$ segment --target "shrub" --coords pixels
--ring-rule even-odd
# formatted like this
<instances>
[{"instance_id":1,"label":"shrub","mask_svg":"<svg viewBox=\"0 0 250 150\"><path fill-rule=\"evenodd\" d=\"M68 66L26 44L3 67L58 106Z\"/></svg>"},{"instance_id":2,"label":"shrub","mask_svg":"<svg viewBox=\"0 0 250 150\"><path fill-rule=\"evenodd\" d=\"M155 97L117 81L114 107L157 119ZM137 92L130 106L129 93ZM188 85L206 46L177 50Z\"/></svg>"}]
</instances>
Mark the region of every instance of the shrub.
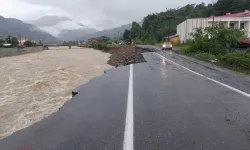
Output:
<instances>
[{"instance_id":1,"label":"shrub","mask_svg":"<svg viewBox=\"0 0 250 150\"><path fill-rule=\"evenodd\" d=\"M36 46L36 43L29 41L25 41L23 45L26 47L29 47Z\"/></svg>"},{"instance_id":2,"label":"shrub","mask_svg":"<svg viewBox=\"0 0 250 150\"><path fill-rule=\"evenodd\" d=\"M250 48L249 48L245 50L245 52L246 54L250 54Z\"/></svg>"},{"instance_id":3,"label":"shrub","mask_svg":"<svg viewBox=\"0 0 250 150\"><path fill-rule=\"evenodd\" d=\"M101 50L107 51L107 43L103 42L99 42L98 45L98 49Z\"/></svg>"},{"instance_id":4,"label":"shrub","mask_svg":"<svg viewBox=\"0 0 250 150\"><path fill-rule=\"evenodd\" d=\"M136 39L136 44L143 44L143 43L140 39Z\"/></svg>"},{"instance_id":5,"label":"shrub","mask_svg":"<svg viewBox=\"0 0 250 150\"><path fill-rule=\"evenodd\" d=\"M183 46L181 47L180 48L180 53L185 54L189 54L193 53L191 48L189 47L191 46Z\"/></svg>"},{"instance_id":6,"label":"shrub","mask_svg":"<svg viewBox=\"0 0 250 150\"><path fill-rule=\"evenodd\" d=\"M232 46L236 46L238 42L244 38L244 32L238 29L225 28L221 27L217 27L211 28L213 27L208 27L204 29L199 28L194 32L189 35L191 35L193 40L189 41L190 49L195 52L196 51L197 52L210 53L216 55L220 54L224 54L229 50L226 50L228 44Z\"/></svg>"},{"instance_id":7,"label":"shrub","mask_svg":"<svg viewBox=\"0 0 250 150\"><path fill-rule=\"evenodd\" d=\"M107 51L108 50L107 45L107 43L100 41L93 41L92 44L92 48L99 50Z\"/></svg>"},{"instance_id":8,"label":"shrub","mask_svg":"<svg viewBox=\"0 0 250 150\"><path fill-rule=\"evenodd\" d=\"M210 61L216 61L217 59L216 55L214 55L210 53L197 53L193 56L199 59Z\"/></svg>"},{"instance_id":9,"label":"shrub","mask_svg":"<svg viewBox=\"0 0 250 150\"><path fill-rule=\"evenodd\" d=\"M232 52L234 53L227 53L226 55L220 56L220 62L223 64L228 65L234 68L237 68L245 70L250 70L250 55L249 53L245 54L247 53L236 52Z\"/></svg>"},{"instance_id":10,"label":"shrub","mask_svg":"<svg viewBox=\"0 0 250 150\"><path fill-rule=\"evenodd\" d=\"M96 41L92 41L91 46L92 48L96 49L98 44L98 42Z\"/></svg>"}]
</instances>

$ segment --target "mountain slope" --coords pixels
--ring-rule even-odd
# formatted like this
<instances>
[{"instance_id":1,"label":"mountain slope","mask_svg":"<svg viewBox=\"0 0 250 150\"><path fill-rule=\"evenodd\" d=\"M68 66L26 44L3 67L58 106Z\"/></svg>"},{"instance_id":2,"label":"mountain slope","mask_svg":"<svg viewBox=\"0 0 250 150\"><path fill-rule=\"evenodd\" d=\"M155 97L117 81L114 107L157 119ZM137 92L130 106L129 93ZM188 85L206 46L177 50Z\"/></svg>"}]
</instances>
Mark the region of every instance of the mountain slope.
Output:
<instances>
[{"instance_id":1,"label":"mountain slope","mask_svg":"<svg viewBox=\"0 0 250 150\"><path fill-rule=\"evenodd\" d=\"M79 40L85 40L96 37L105 36L110 37L108 38L121 37L123 34L125 29L131 29L131 24L128 24L115 28L107 30L99 31L91 34L87 34L78 39Z\"/></svg>"},{"instance_id":2,"label":"mountain slope","mask_svg":"<svg viewBox=\"0 0 250 150\"><path fill-rule=\"evenodd\" d=\"M5 18L1 16L0 17L0 36L5 37L9 35L19 37L19 35L30 39L38 41L41 40L44 42L48 43L52 43L59 42L59 40L47 33L42 31L35 26L27 23L25 23L17 19L11 18Z\"/></svg>"}]
</instances>

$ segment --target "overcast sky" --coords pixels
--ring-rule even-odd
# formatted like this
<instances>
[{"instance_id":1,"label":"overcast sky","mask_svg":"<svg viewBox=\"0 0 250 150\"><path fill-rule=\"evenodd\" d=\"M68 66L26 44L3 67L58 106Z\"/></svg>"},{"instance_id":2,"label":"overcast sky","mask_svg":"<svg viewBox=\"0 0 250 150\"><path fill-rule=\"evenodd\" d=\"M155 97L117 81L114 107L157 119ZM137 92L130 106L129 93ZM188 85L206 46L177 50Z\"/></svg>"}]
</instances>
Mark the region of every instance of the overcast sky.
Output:
<instances>
[{"instance_id":1,"label":"overcast sky","mask_svg":"<svg viewBox=\"0 0 250 150\"><path fill-rule=\"evenodd\" d=\"M212 0L0 0L0 15L6 17L10 17L19 19L24 20L34 20L46 15L69 16L75 20L80 21L84 24L90 26L96 26L99 24L105 23L112 24L109 22L112 22L114 26L117 26L135 21L141 21L145 15L152 13L164 11L167 8L174 8L183 6L189 3L194 3L209 2Z\"/></svg>"}]
</instances>

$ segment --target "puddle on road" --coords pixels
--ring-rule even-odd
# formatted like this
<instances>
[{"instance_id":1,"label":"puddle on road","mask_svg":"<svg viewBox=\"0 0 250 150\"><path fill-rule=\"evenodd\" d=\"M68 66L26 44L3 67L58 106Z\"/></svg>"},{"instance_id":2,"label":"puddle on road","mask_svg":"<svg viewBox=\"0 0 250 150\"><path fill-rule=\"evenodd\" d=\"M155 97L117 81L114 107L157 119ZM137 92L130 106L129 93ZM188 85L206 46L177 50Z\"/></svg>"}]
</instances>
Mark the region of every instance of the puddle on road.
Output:
<instances>
[{"instance_id":1,"label":"puddle on road","mask_svg":"<svg viewBox=\"0 0 250 150\"><path fill-rule=\"evenodd\" d=\"M104 69L112 68L107 63L110 55L102 52L90 49L75 49L67 50L51 50L35 53L11 57L0 58L0 138L6 137L16 131L31 125L45 117L46 117L57 111L65 102L71 98L71 91L82 84L87 82L92 78L103 74Z\"/></svg>"}]
</instances>

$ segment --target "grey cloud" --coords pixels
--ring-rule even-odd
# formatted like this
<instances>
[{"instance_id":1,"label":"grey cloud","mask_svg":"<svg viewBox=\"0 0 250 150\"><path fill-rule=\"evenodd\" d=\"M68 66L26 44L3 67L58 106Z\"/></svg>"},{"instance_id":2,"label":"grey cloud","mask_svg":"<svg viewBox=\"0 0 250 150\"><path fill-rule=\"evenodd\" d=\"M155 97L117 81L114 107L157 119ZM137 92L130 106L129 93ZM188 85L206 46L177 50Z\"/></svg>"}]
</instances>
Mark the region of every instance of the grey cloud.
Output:
<instances>
[{"instance_id":1,"label":"grey cloud","mask_svg":"<svg viewBox=\"0 0 250 150\"><path fill-rule=\"evenodd\" d=\"M203 1L205 2L209 2L212 0L175 0L177 1L169 0L24 0L27 2L34 4L38 4L44 6L50 6L54 8L59 9L69 15L74 19L81 21L82 20L89 20L93 26L95 24L97 25L101 23L106 20L111 20L115 26L119 25L133 21L142 21L143 17L150 13L158 12L163 11L167 8L179 7L189 3L199 3Z\"/></svg>"}]
</instances>

